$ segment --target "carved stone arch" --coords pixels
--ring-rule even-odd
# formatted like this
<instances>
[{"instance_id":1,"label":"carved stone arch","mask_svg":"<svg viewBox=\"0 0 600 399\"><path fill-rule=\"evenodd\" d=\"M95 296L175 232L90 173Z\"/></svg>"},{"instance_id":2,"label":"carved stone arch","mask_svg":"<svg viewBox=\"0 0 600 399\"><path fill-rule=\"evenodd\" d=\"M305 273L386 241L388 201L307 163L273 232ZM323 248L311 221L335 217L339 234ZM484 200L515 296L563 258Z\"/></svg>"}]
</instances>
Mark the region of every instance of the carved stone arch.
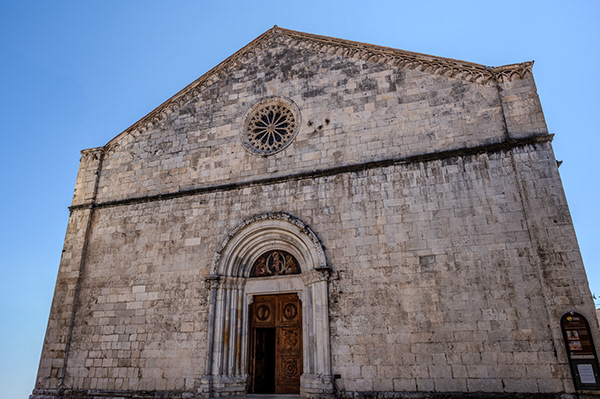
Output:
<instances>
[{"instance_id":1,"label":"carved stone arch","mask_svg":"<svg viewBox=\"0 0 600 399\"><path fill-rule=\"evenodd\" d=\"M333 377L331 372L328 299L328 281L330 269L326 262L325 253L315 233L303 221L284 213L264 213L246 220L231 231L224 239L214 255L210 276L206 280L210 287L208 339L206 373L201 386L204 396L224 396L247 393L248 378L249 330L248 309L255 295L297 293L302 302L303 370L300 385L300 395L307 397L333 396ZM251 268L258 257L270 250L282 250L294 255L300 266L301 274L249 278Z\"/></svg>"},{"instance_id":2,"label":"carved stone arch","mask_svg":"<svg viewBox=\"0 0 600 399\"><path fill-rule=\"evenodd\" d=\"M211 271L211 276L248 277L251 266L259 255L271 249L284 249L291 253L304 265L303 272L318 269L328 268L323 249L316 235L308 226L298 219L285 213L268 213L258 215L244 221L230 232L220 245L213 259Z\"/></svg>"}]
</instances>

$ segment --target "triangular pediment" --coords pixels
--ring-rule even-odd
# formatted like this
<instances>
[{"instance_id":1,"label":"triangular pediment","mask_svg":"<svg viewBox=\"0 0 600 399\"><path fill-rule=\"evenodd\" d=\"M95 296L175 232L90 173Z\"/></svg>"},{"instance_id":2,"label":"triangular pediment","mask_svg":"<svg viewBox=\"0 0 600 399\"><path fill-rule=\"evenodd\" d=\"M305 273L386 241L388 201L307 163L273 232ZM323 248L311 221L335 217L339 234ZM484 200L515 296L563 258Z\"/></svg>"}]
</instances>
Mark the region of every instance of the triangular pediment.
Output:
<instances>
[{"instance_id":1,"label":"triangular pediment","mask_svg":"<svg viewBox=\"0 0 600 399\"><path fill-rule=\"evenodd\" d=\"M292 48L297 48L338 55L368 62L384 64L394 68L406 68L483 85L523 78L531 72L533 61L497 67L490 67L474 63L412 52L347 40L311 34L285 29L275 26L229 57L180 91L144 117L107 143L105 149L110 151L119 146L125 137L136 136L155 126L169 115L178 110L202 91L206 87L223 79L246 62L256 53L264 50L274 40Z\"/></svg>"}]
</instances>

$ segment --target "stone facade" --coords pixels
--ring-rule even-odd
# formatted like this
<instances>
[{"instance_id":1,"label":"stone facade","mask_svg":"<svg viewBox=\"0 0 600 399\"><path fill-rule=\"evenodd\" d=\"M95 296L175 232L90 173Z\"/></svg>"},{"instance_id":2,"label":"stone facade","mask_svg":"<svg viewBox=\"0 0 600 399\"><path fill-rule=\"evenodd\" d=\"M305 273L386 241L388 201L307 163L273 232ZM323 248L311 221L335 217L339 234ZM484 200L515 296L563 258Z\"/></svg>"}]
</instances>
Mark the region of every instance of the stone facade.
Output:
<instances>
[{"instance_id":1,"label":"stone facade","mask_svg":"<svg viewBox=\"0 0 600 399\"><path fill-rule=\"evenodd\" d=\"M255 294L298 293L302 306L303 369L299 393L306 397L402 397L416 392L428 396L525 394L542 397L576 394L560 325L561 316L572 310L586 316L598 343L598 325L574 231L529 63L496 68L286 30L274 27L203 76L104 146L83 151L37 382L32 398L201 398L248 393L250 351L249 308ZM265 98L279 98L297 107L298 132L286 148L270 155L256 155L244 144L246 113ZM297 275L249 278L249 269L257 257L270 249L285 250L297 259L303 272Z\"/></svg>"}]
</instances>

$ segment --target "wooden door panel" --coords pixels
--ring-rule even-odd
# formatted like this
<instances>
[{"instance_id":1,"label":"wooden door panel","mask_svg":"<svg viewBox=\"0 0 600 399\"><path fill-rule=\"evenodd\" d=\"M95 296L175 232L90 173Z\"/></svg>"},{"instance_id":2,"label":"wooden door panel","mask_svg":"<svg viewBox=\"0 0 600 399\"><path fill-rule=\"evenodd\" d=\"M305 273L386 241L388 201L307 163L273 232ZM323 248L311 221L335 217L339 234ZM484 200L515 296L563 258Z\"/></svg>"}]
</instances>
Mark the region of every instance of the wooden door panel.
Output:
<instances>
[{"instance_id":1,"label":"wooden door panel","mask_svg":"<svg viewBox=\"0 0 600 399\"><path fill-rule=\"evenodd\" d=\"M297 294L255 296L250 309L251 339L252 346L250 367L251 389L252 393L263 393L298 394L300 386L300 376L302 372L302 318L301 303Z\"/></svg>"},{"instance_id":2,"label":"wooden door panel","mask_svg":"<svg viewBox=\"0 0 600 399\"><path fill-rule=\"evenodd\" d=\"M251 322L251 326L255 328L259 328L276 327L276 297L272 296L257 296L252 306L251 311L252 317Z\"/></svg>"},{"instance_id":3,"label":"wooden door panel","mask_svg":"<svg viewBox=\"0 0 600 399\"><path fill-rule=\"evenodd\" d=\"M277 367L278 373L276 373L277 378L276 381L276 393L281 394L295 394L299 393L299 384L301 372L301 367L300 360L296 354L292 356L278 356L278 363Z\"/></svg>"},{"instance_id":4,"label":"wooden door panel","mask_svg":"<svg viewBox=\"0 0 600 399\"><path fill-rule=\"evenodd\" d=\"M297 294L278 295L277 312L277 346L276 369L276 393L299 393L300 381L300 376L302 372L302 355L301 304Z\"/></svg>"},{"instance_id":5,"label":"wooden door panel","mask_svg":"<svg viewBox=\"0 0 600 399\"><path fill-rule=\"evenodd\" d=\"M299 328L295 327L287 327L278 329L278 340L277 345L280 352L286 354L299 352L301 349L301 338Z\"/></svg>"},{"instance_id":6,"label":"wooden door panel","mask_svg":"<svg viewBox=\"0 0 600 399\"><path fill-rule=\"evenodd\" d=\"M283 296L283 294L279 300L279 309L277 315L277 326L296 326L300 323L301 314L300 303L298 297L294 294L293 296L287 295Z\"/></svg>"}]
</instances>

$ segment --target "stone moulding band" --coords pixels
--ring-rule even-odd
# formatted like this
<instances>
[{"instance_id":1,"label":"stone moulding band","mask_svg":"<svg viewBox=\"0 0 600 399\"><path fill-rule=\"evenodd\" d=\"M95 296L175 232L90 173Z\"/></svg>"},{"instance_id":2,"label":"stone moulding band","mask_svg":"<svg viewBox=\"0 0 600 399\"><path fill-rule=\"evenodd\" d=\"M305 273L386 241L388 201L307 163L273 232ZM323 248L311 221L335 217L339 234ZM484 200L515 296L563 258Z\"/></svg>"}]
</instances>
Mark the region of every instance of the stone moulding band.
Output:
<instances>
[{"instance_id":1,"label":"stone moulding band","mask_svg":"<svg viewBox=\"0 0 600 399\"><path fill-rule=\"evenodd\" d=\"M97 147L93 148L85 149L81 151L82 159L89 159L97 161L100 160L104 152L104 147Z\"/></svg>"},{"instance_id":2,"label":"stone moulding band","mask_svg":"<svg viewBox=\"0 0 600 399\"><path fill-rule=\"evenodd\" d=\"M495 80L502 82L510 81L516 77L523 79L532 70L533 61L496 67L490 67L474 63L397 49L324 36L316 35L279 28L274 28L285 37L286 44L307 48L311 50L343 55L370 62L378 62L392 65L392 66L418 70L435 74L464 80L485 85Z\"/></svg>"},{"instance_id":3,"label":"stone moulding band","mask_svg":"<svg viewBox=\"0 0 600 399\"><path fill-rule=\"evenodd\" d=\"M80 209L97 208L104 208L167 200L189 196L200 195L215 192L222 192L236 190L248 187L317 178L337 175L339 174L357 172L397 165L425 162L484 153L493 153L511 150L511 149L540 143L551 142L554 136L552 133L524 138L508 140L499 143L444 151L397 158L393 158L355 164L339 167L315 170L280 176L257 179L236 183L219 184L183 190L161 194L95 203L88 203L70 206L68 210L73 211Z\"/></svg>"}]
</instances>

